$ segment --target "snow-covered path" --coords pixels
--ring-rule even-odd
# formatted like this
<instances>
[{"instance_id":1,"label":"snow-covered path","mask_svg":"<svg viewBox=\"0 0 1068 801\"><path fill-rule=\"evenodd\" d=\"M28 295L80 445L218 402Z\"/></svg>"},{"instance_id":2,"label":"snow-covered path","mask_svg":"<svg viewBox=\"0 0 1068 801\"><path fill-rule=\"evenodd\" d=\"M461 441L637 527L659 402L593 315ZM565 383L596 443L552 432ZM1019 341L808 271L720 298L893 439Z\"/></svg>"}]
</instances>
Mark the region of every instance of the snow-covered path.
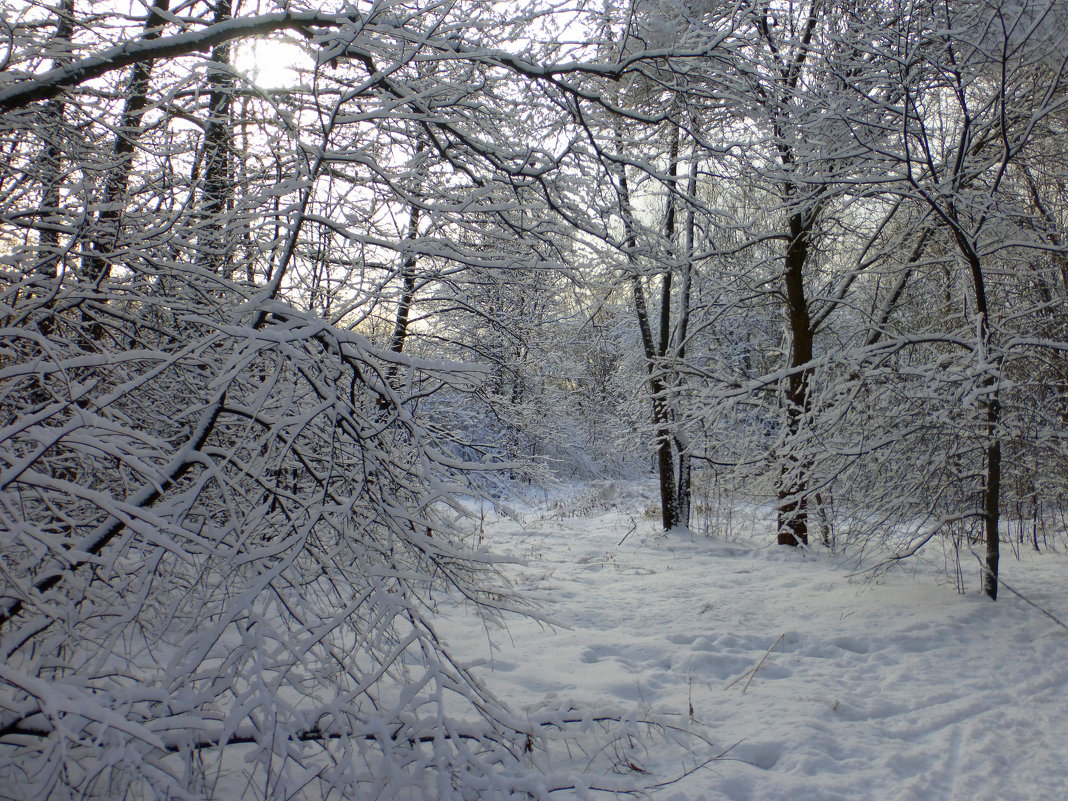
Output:
<instances>
[{"instance_id":1,"label":"snow-covered path","mask_svg":"<svg viewBox=\"0 0 1068 801\"><path fill-rule=\"evenodd\" d=\"M450 641L462 655L488 659L480 673L495 691L518 707L556 700L632 709L638 705L692 719L727 756L659 792L658 797L679 801L854 801L1059 801L1068 797L1068 632L1009 592L995 604L976 594L961 596L932 569L892 573L876 584L857 577L834 556L680 535L657 535L653 521L614 511L582 518L531 512L521 524L498 519L485 532L494 550L527 561L509 571L520 589L539 599L558 629L519 619L492 635L492 650L482 629L461 616L445 627ZM1068 560L1060 554L1005 561L1006 580L1034 601L1068 617ZM665 756L654 752L645 767L670 773Z\"/></svg>"}]
</instances>

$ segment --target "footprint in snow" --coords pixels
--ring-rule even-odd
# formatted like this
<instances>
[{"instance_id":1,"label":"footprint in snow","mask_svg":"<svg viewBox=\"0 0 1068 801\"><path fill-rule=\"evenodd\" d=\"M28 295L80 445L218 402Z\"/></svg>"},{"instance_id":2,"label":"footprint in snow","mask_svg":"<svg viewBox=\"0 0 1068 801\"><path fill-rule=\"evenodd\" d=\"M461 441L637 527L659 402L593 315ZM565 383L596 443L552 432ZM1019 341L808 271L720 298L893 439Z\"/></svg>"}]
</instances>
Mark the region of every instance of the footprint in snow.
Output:
<instances>
[{"instance_id":1,"label":"footprint in snow","mask_svg":"<svg viewBox=\"0 0 1068 801\"><path fill-rule=\"evenodd\" d=\"M667 641L676 645L690 645L696 641L698 637L693 635L679 634L673 634L666 637Z\"/></svg>"},{"instance_id":2,"label":"footprint in snow","mask_svg":"<svg viewBox=\"0 0 1068 801\"><path fill-rule=\"evenodd\" d=\"M763 770L770 770L774 768L781 758L787 745L786 741L752 742L743 741L732 748L727 755L729 758L748 763Z\"/></svg>"},{"instance_id":3,"label":"footprint in snow","mask_svg":"<svg viewBox=\"0 0 1068 801\"><path fill-rule=\"evenodd\" d=\"M871 649L870 641L862 638L847 636L840 636L831 640L831 644L839 649L860 655L864 655L870 653Z\"/></svg>"},{"instance_id":4,"label":"footprint in snow","mask_svg":"<svg viewBox=\"0 0 1068 801\"><path fill-rule=\"evenodd\" d=\"M597 645L586 648L580 656L580 661L587 664L596 664L606 660L612 660L617 662L629 670L633 669L634 663L630 657L630 652L616 647L605 645Z\"/></svg>"}]
</instances>

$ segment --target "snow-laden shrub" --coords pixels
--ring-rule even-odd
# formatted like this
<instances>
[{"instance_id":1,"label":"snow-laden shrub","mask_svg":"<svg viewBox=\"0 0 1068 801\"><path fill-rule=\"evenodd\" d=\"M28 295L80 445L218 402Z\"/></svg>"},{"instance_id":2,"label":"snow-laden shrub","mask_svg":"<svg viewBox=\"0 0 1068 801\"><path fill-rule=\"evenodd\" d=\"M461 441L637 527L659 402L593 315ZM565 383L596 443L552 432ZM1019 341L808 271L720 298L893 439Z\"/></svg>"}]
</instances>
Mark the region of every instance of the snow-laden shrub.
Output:
<instances>
[{"instance_id":1,"label":"snow-laden shrub","mask_svg":"<svg viewBox=\"0 0 1068 801\"><path fill-rule=\"evenodd\" d=\"M464 473L484 466L458 461L446 419L414 419L412 400L445 385L461 389L478 376L454 364L426 363L374 348L365 340L282 303L201 275L202 284L171 282L165 303L151 288L122 297L43 277L7 286L0 344L0 784L11 798L279 798L486 799L536 796L552 790L541 744L545 721L515 717L454 660L433 629L436 605L443 599L465 598L491 617L516 606L488 553L470 547L450 522L452 494L467 490Z\"/></svg>"}]
</instances>

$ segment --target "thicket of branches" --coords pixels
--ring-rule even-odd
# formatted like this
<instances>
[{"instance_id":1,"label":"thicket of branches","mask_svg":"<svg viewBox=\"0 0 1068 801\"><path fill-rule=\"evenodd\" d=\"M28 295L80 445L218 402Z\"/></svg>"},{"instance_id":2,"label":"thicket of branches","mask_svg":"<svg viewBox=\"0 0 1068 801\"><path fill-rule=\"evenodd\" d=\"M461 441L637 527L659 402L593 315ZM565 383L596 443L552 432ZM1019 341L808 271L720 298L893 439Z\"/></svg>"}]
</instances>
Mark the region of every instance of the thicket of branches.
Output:
<instances>
[{"instance_id":1,"label":"thicket of branches","mask_svg":"<svg viewBox=\"0 0 1068 801\"><path fill-rule=\"evenodd\" d=\"M462 498L495 495L540 471L584 478L653 469L660 479L662 525L718 528L716 510L701 498L771 502L780 544L887 545L904 555L935 541L983 554L983 590L996 597L1000 545L1010 540L1040 547L1063 520L1068 401L1068 254L1065 250L1068 18L1056 0L917 2L634 2L616 11L578 2L510 9L463 2L385 2L333 9L156 0L150 5L66 0L4 7L0 82L0 782L18 797L517 798L585 786L627 792L643 785L625 770L638 723L610 711L514 713L486 692L434 632L438 603L470 602L489 618L524 609L464 526ZM287 87L259 87L241 60L264 38L304 52Z\"/></svg>"}]
</instances>

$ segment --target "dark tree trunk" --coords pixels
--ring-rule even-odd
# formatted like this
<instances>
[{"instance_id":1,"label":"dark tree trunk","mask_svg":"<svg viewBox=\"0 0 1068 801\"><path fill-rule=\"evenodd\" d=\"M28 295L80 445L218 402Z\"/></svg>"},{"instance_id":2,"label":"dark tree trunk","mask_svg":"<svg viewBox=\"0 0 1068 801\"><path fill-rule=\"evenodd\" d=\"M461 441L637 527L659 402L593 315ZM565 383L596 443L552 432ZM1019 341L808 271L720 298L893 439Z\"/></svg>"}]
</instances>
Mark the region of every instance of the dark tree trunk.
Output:
<instances>
[{"instance_id":1,"label":"dark tree trunk","mask_svg":"<svg viewBox=\"0 0 1068 801\"><path fill-rule=\"evenodd\" d=\"M997 432L1000 414L1000 404L996 400L988 404L987 410L989 443L986 452L987 467L984 498L985 570L983 576L983 590L991 599L996 600L998 592L999 562L1000 556L1000 536L999 531L1001 476L1001 444Z\"/></svg>"},{"instance_id":2,"label":"dark tree trunk","mask_svg":"<svg viewBox=\"0 0 1068 801\"><path fill-rule=\"evenodd\" d=\"M408 335L411 311L417 286L416 270L418 258L413 249L413 245L418 238L421 216L421 208L414 200L409 206L409 215L408 228L405 241L408 247L402 258L400 277L402 281L401 292L390 342L390 349L396 353L402 353ZM418 140L415 150L415 160L419 162L426 148L424 141ZM422 189L423 180L417 179L413 196L418 197ZM417 163L416 170L424 171L423 164Z\"/></svg>"},{"instance_id":3,"label":"dark tree trunk","mask_svg":"<svg viewBox=\"0 0 1068 801\"><path fill-rule=\"evenodd\" d=\"M37 272L48 278L58 277L61 257L60 237L57 229L53 227L53 220L57 218L61 204L61 185L63 181L63 149L60 142L64 138L65 106L61 98L54 98L45 103L44 146L40 159L43 190L41 200L42 225L38 234L38 257ZM51 45L53 49L52 68L60 68L69 62L74 19L74 0L63 0L57 12L56 26Z\"/></svg>"},{"instance_id":4,"label":"dark tree trunk","mask_svg":"<svg viewBox=\"0 0 1068 801\"><path fill-rule=\"evenodd\" d=\"M637 239L626 170L622 166L618 173L620 206L624 227L624 244L631 262L630 282L635 313L641 335L651 401L661 504L661 517L664 530L671 530L679 525L678 502L671 425L671 415L666 396L666 386L661 368L662 354L659 347L664 335L665 313L670 317L670 305L666 312L662 306L658 339L654 339L650 315L641 277L634 262ZM670 275L664 277L667 284L665 292L662 284L661 299L670 298ZM617 149L622 150L622 137L617 128Z\"/></svg>"},{"instance_id":5,"label":"dark tree trunk","mask_svg":"<svg viewBox=\"0 0 1068 801\"><path fill-rule=\"evenodd\" d=\"M784 402L786 418L785 440L789 449L781 463L778 488L777 541L780 545L796 546L808 543L808 478L811 462L807 456L796 452L800 433L810 412L809 375L806 367L812 360L814 330L805 291L805 272L809 258L810 239L821 208L818 196L804 200L798 195L810 190L793 178L797 163L793 145L783 132L792 128L793 97L803 73L817 25L827 7L815 0L809 3L797 42L781 40L769 5L758 5L757 33L766 43L770 54L779 67L778 74L768 92L762 92L774 133L780 164L784 172L782 199L788 206L788 239L783 268L783 285L791 346Z\"/></svg>"},{"instance_id":6,"label":"dark tree trunk","mask_svg":"<svg viewBox=\"0 0 1068 801\"><path fill-rule=\"evenodd\" d=\"M198 260L201 265L211 272L228 278L233 274L234 265L231 258L232 244L236 239L232 221L226 218L232 204L233 189L232 172L233 161L232 118L233 79L228 72L230 61L230 47L228 43L214 46L211 57L212 66L208 78L209 87L208 112L204 135L203 180ZM213 23L227 22L232 16L232 0L215 0Z\"/></svg>"},{"instance_id":7,"label":"dark tree trunk","mask_svg":"<svg viewBox=\"0 0 1068 801\"><path fill-rule=\"evenodd\" d=\"M664 235L669 260L664 269L661 281L659 327L655 351L655 361L659 366L660 374L657 380L661 399L659 411L654 408L654 418L657 425L657 449L658 466L661 479L662 515L665 531L689 523L682 513L681 470L676 476L676 453L681 452L672 424L677 418L666 395L668 381L663 371L667 368L672 338L672 316L673 298L675 241L676 237L676 199L678 170L679 130L677 126L671 126L668 157L668 193L666 202Z\"/></svg>"},{"instance_id":8,"label":"dark tree trunk","mask_svg":"<svg viewBox=\"0 0 1068 801\"><path fill-rule=\"evenodd\" d=\"M409 250L404 256L401 266L402 287L390 342L390 349L396 353L402 353L408 334L411 310L416 289L416 268L418 260L416 255ZM420 216L420 208L413 204L410 208L409 226L406 241L410 246L418 236Z\"/></svg>"},{"instance_id":9,"label":"dark tree trunk","mask_svg":"<svg viewBox=\"0 0 1068 801\"><path fill-rule=\"evenodd\" d=\"M681 362L686 358L687 344L689 333L690 311L696 227L694 210L692 204L686 211L684 227L683 255L675 337L675 357ZM688 529L691 524L692 496L692 464L690 455L676 437L676 446L678 454L677 505L680 525ZM691 204L696 202L698 167L695 145L690 161L686 192L686 196Z\"/></svg>"},{"instance_id":10,"label":"dark tree trunk","mask_svg":"<svg viewBox=\"0 0 1068 801\"><path fill-rule=\"evenodd\" d=\"M639 275L631 275L631 281L635 312L642 338L647 363L649 388L652 398L652 412L656 442L656 459L660 489L662 523L664 530L670 530L679 526L679 518L672 438L670 427L670 413L665 396L666 387L658 367L655 348L644 291Z\"/></svg>"},{"instance_id":11,"label":"dark tree trunk","mask_svg":"<svg viewBox=\"0 0 1068 801\"><path fill-rule=\"evenodd\" d=\"M87 281L99 282L107 278L111 268L111 255L119 239L122 225L122 209L133 165L135 148L141 134L141 123L147 106L152 61L143 61L133 65L126 91L126 97L112 148L114 158L106 178L100 211L97 217L91 252L83 259L82 278ZM155 0L145 21L142 39L148 42L161 36L165 19L160 13L169 10L169 0Z\"/></svg>"},{"instance_id":12,"label":"dark tree trunk","mask_svg":"<svg viewBox=\"0 0 1068 801\"><path fill-rule=\"evenodd\" d=\"M808 373L804 368L813 358L813 334L804 283L804 271L809 251L809 239L815 219L815 212L798 212L790 215L789 223L790 239L787 249L784 266L784 284L791 344L790 362L791 374L787 380L786 395L786 439L788 443L795 442L810 408ZM808 507L807 464L803 456L788 454L782 467L778 492L778 544L793 546L808 543Z\"/></svg>"},{"instance_id":13,"label":"dark tree trunk","mask_svg":"<svg viewBox=\"0 0 1068 801\"><path fill-rule=\"evenodd\" d=\"M984 393L980 402L985 420L985 471L982 502L982 511L984 523L985 556L982 583L983 592L993 599L997 599L1000 553L1001 444L1000 439L1001 406L996 377L988 373L982 380ZM976 304L978 347L987 355L991 351L994 337L989 324L989 310L982 264L974 246L958 227L953 227L954 238L968 265ZM957 215L951 205L948 218L956 225Z\"/></svg>"}]
</instances>

